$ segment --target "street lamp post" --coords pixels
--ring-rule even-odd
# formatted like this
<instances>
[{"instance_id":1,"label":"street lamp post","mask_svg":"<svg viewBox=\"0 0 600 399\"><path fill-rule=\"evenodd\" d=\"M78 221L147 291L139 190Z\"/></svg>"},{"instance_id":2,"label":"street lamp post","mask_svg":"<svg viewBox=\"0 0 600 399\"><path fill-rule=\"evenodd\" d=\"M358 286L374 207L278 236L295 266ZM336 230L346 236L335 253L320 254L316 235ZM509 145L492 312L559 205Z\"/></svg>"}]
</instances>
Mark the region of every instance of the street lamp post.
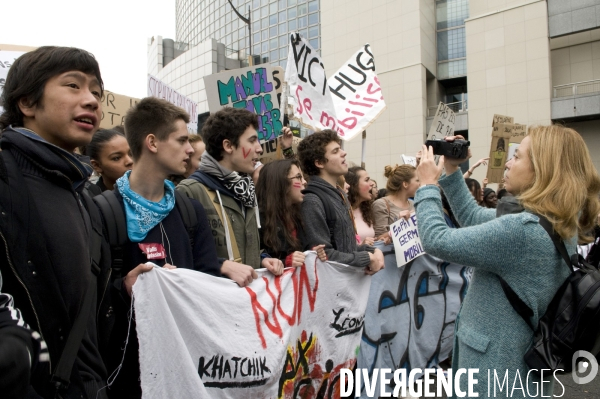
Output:
<instances>
[{"instance_id":1,"label":"street lamp post","mask_svg":"<svg viewBox=\"0 0 600 399\"><path fill-rule=\"evenodd\" d=\"M250 66L254 65L253 64L253 59L251 51L252 47L252 38L251 21L251 17L250 6L248 6L248 16L247 18L242 15L236 8L233 4L231 0L227 0L239 18L248 25L248 40L249 44L248 51L248 61Z\"/></svg>"}]
</instances>

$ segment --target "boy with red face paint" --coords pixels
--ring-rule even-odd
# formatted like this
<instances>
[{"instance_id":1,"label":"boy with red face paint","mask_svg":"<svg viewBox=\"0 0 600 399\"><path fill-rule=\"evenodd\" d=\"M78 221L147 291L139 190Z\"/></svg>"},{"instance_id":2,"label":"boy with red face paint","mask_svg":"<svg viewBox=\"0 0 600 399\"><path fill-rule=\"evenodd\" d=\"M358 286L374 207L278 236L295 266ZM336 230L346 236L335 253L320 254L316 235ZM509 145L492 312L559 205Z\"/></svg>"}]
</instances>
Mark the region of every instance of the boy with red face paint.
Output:
<instances>
[{"instance_id":1,"label":"boy with red face paint","mask_svg":"<svg viewBox=\"0 0 600 399\"><path fill-rule=\"evenodd\" d=\"M221 272L242 287L252 282L257 276L253 269L263 267L277 275L282 274L284 265L279 259L271 258L266 254L261 254L258 230L260 223L254 183L251 177L262 151L257 132L258 124L257 115L247 110L227 107L210 116L206 121L202 129L202 134L206 147L198 170L178 185L177 189L191 198L198 200L206 209L219 257L227 259L223 264Z\"/></svg>"}]
</instances>

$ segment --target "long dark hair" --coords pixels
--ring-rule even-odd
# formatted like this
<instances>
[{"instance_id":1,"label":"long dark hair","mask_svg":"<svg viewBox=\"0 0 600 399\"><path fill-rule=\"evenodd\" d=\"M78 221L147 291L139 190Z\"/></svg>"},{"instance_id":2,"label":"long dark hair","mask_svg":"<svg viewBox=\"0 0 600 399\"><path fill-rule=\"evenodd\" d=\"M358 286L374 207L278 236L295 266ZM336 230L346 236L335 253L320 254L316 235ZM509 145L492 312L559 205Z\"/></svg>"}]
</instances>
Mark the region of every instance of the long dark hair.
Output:
<instances>
[{"instance_id":1,"label":"long dark hair","mask_svg":"<svg viewBox=\"0 0 600 399\"><path fill-rule=\"evenodd\" d=\"M346 183L349 183L348 196L349 200L353 208L359 200L360 195L359 193L358 184L360 179L359 172L364 171L366 172L364 168L357 166L349 168L345 177ZM360 211L366 224L370 227L373 225L373 214L372 207L373 199L368 201L364 201L360 203L359 208Z\"/></svg>"},{"instance_id":2,"label":"long dark hair","mask_svg":"<svg viewBox=\"0 0 600 399\"><path fill-rule=\"evenodd\" d=\"M263 232L262 236L264 244L275 251L282 251L286 249L279 240L278 232L280 228L287 245L295 251L301 249L300 240L291 233L301 226L300 211L300 204L292 204L288 196L292 183L288 176L293 164L300 169L300 164L297 160L285 159L270 162L262 168L256 187L256 195L258 202Z\"/></svg>"},{"instance_id":3,"label":"long dark hair","mask_svg":"<svg viewBox=\"0 0 600 399\"><path fill-rule=\"evenodd\" d=\"M476 180L471 178L465 178L465 181L470 191L474 196L474 198L479 205L483 200L481 193L481 187L480 183Z\"/></svg>"}]
</instances>

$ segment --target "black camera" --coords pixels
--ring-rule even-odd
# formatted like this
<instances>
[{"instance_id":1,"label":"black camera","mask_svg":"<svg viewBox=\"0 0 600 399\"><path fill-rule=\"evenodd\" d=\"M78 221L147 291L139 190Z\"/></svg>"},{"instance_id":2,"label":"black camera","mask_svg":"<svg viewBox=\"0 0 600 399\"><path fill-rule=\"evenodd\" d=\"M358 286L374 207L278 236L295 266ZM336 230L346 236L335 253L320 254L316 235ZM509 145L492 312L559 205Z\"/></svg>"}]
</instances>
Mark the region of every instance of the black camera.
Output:
<instances>
[{"instance_id":1,"label":"black camera","mask_svg":"<svg viewBox=\"0 0 600 399\"><path fill-rule=\"evenodd\" d=\"M440 140L427 140L425 144L428 148L429 146L433 147L433 151L434 155L442 155L449 158L460 159L466 158L468 155L468 150L470 145L470 141L457 139L452 142L446 141L442 139Z\"/></svg>"}]
</instances>

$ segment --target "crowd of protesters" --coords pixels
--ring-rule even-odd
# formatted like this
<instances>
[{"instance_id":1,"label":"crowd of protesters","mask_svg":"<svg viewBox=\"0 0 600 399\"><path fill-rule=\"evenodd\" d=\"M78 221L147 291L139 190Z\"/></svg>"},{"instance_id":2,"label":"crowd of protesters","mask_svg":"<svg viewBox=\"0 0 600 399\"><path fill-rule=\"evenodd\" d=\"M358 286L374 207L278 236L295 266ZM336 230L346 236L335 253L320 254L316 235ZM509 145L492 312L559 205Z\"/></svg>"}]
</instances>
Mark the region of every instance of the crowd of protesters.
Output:
<instances>
[{"instance_id":1,"label":"crowd of protesters","mask_svg":"<svg viewBox=\"0 0 600 399\"><path fill-rule=\"evenodd\" d=\"M293 153L291 129L285 128L280 141L285 158L262 165L257 116L243 109L226 108L208 117L199 136L187 132L190 114L161 99L145 98L127 112L125 126L99 130L103 84L99 67L93 56L82 49L45 46L21 56L11 67L0 102L5 109L0 118L0 231L3 247L0 263L0 387L3 397L86 398L141 397L138 345L131 303L132 287L140 274L153 270L147 261L168 269L179 267L233 280L242 288L257 278L256 268L265 268L276 276L286 267L303 267L306 250L316 250L319 258L361 268L370 276L384 268L383 252L372 245L378 240L390 245L389 225L416 212L425 251L442 259L474 267L476 274L462 308L453 357L455 368L514 368L526 371L520 355L531 342L532 332L510 311L495 275L500 275L526 296L537 314L543 314L555 290L568 277L550 241L532 213L547 216L572 253L578 240L588 242L592 232L595 240L579 249L598 265L600 233L598 196L600 181L581 137L575 131L557 126L533 128L506 167L508 172L498 192L471 178L474 169L490 160L483 157L464 173L457 173L462 160L443 159L436 165L430 148L424 147L417 157L418 165L390 165L385 167L386 186L380 190L363 167L350 167L338 135L330 129L307 136ZM580 159L570 168L552 170L551 163L574 154ZM484 337L490 345L486 351L475 351L469 337ZM507 211L502 205L504 197L515 196L521 209ZM545 253L534 262L521 254ZM565 139L573 152L561 151Z\"/></svg>"}]
</instances>

